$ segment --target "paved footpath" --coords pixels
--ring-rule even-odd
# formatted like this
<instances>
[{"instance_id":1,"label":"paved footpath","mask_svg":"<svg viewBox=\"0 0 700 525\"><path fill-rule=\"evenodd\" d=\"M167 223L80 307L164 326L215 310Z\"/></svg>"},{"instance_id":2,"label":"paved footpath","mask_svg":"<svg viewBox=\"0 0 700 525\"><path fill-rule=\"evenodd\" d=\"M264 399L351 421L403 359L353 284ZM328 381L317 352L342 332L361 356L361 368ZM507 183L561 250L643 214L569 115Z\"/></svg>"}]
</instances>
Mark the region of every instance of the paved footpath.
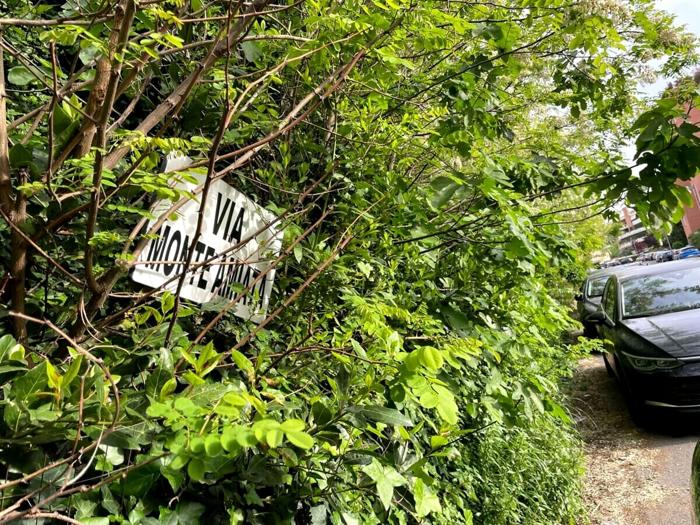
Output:
<instances>
[{"instance_id":1,"label":"paved footpath","mask_svg":"<svg viewBox=\"0 0 700 525\"><path fill-rule=\"evenodd\" d=\"M617 384L607 375L601 355L582 361L572 382L572 411L585 443L586 467L585 495L592 525L692 525L689 484L691 459L694 447L700 436L699 426L690 427L684 423L659 426L653 431L640 429L631 421Z\"/></svg>"}]
</instances>

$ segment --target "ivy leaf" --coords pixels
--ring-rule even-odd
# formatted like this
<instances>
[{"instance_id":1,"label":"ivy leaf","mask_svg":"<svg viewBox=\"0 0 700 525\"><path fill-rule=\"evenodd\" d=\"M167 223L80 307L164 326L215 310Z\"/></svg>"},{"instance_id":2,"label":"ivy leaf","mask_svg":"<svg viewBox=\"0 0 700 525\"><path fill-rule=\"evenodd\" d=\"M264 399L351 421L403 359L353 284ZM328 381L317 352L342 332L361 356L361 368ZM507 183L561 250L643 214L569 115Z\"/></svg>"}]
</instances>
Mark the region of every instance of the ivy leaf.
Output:
<instances>
[{"instance_id":1,"label":"ivy leaf","mask_svg":"<svg viewBox=\"0 0 700 525\"><path fill-rule=\"evenodd\" d=\"M416 514L421 518L433 512L440 512L442 509L441 504L439 499L424 482L421 478L417 478L414 484L413 491L416 507Z\"/></svg>"},{"instance_id":2,"label":"ivy leaf","mask_svg":"<svg viewBox=\"0 0 700 525\"><path fill-rule=\"evenodd\" d=\"M203 480L206 472L204 463L200 460L195 458L190 461L187 467L187 472L191 479L195 481L199 481Z\"/></svg>"},{"instance_id":3,"label":"ivy leaf","mask_svg":"<svg viewBox=\"0 0 700 525\"><path fill-rule=\"evenodd\" d=\"M110 446L106 445L100 445L100 449L104 451L106 461L115 466L122 464L124 461L124 456L117 447Z\"/></svg>"},{"instance_id":4,"label":"ivy leaf","mask_svg":"<svg viewBox=\"0 0 700 525\"><path fill-rule=\"evenodd\" d=\"M109 525L109 517L88 517L86 518L81 518L80 523L87 525Z\"/></svg>"},{"instance_id":5,"label":"ivy leaf","mask_svg":"<svg viewBox=\"0 0 700 525\"><path fill-rule=\"evenodd\" d=\"M377 492L382 503L387 510L390 508L393 497L394 488L406 484L406 479L402 476L392 467L382 465L375 457L371 464L362 469L375 483L377 488Z\"/></svg>"}]
</instances>

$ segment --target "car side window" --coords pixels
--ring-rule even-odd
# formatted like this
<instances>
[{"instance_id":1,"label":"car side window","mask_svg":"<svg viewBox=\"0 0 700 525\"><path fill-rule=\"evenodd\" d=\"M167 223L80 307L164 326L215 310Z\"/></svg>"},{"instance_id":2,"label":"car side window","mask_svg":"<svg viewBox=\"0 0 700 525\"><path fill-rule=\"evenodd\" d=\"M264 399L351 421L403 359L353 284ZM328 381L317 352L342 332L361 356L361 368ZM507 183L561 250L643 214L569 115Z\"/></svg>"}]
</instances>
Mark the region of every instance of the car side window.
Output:
<instances>
[{"instance_id":1,"label":"car side window","mask_svg":"<svg viewBox=\"0 0 700 525\"><path fill-rule=\"evenodd\" d=\"M606 285L604 292L602 301L603 309L610 320L615 320L615 295L614 291L615 287L615 284L611 278Z\"/></svg>"}]
</instances>

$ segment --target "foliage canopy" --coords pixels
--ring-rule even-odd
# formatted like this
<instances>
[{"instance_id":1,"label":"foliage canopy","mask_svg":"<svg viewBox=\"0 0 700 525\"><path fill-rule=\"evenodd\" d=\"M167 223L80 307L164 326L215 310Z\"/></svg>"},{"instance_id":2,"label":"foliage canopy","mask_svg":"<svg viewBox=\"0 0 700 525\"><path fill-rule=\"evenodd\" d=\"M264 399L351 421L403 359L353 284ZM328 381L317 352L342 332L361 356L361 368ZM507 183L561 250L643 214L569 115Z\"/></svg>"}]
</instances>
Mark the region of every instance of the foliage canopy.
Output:
<instances>
[{"instance_id":1,"label":"foliage canopy","mask_svg":"<svg viewBox=\"0 0 700 525\"><path fill-rule=\"evenodd\" d=\"M437 0L157 1L52 1L0 0L0 127L0 192L5 334L0 340L1 401L0 454L6 468L0 519L71 519L89 524L212 523L565 523L578 517L578 446L558 386L586 345L566 345L560 335L571 327L566 292L586 271L582 251L601 246L602 214L626 197L649 223L675 218L687 196L673 181L694 175L700 161L695 125L683 122L684 102L694 101L691 89L675 91L652 108L642 108L633 90L653 59L663 59L665 74L680 71L695 60L694 43L648 0L462 2ZM183 175L159 171L164 155L188 154L207 182L223 179L277 215L285 235L269 317L257 326L225 313L232 305L191 306L168 291L139 288L127 278L152 233L145 226L149 219L165 220L178 204L192 198L173 184ZM640 174L623 164L617 145L638 136ZM174 207L154 218L154 204L167 199ZM181 264L176 283L193 271L193 264Z\"/></svg>"}]
</instances>

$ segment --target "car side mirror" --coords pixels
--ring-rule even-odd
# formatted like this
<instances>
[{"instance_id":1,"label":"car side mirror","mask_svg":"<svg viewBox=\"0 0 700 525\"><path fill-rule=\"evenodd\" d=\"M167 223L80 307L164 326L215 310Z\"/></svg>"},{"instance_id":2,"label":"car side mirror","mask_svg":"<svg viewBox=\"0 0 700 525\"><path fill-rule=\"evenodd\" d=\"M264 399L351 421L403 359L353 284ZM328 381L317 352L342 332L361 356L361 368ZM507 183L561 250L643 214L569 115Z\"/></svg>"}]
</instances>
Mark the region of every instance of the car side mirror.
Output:
<instances>
[{"instance_id":1,"label":"car side mirror","mask_svg":"<svg viewBox=\"0 0 700 525\"><path fill-rule=\"evenodd\" d=\"M586 320L590 323L595 324L605 324L607 320L607 318L606 314L602 311L597 311L588 316Z\"/></svg>"},{"instance_id":2,"label":"car side mirror","mask_svg":"<svg viewBox=\"0 0 700 525\"><path fill-rule=\"evenodd\" d=\"M574 296L574 299L578 302L582 302L583 300L583 294L579 293Z\"/></svg>"}]
</instances>

